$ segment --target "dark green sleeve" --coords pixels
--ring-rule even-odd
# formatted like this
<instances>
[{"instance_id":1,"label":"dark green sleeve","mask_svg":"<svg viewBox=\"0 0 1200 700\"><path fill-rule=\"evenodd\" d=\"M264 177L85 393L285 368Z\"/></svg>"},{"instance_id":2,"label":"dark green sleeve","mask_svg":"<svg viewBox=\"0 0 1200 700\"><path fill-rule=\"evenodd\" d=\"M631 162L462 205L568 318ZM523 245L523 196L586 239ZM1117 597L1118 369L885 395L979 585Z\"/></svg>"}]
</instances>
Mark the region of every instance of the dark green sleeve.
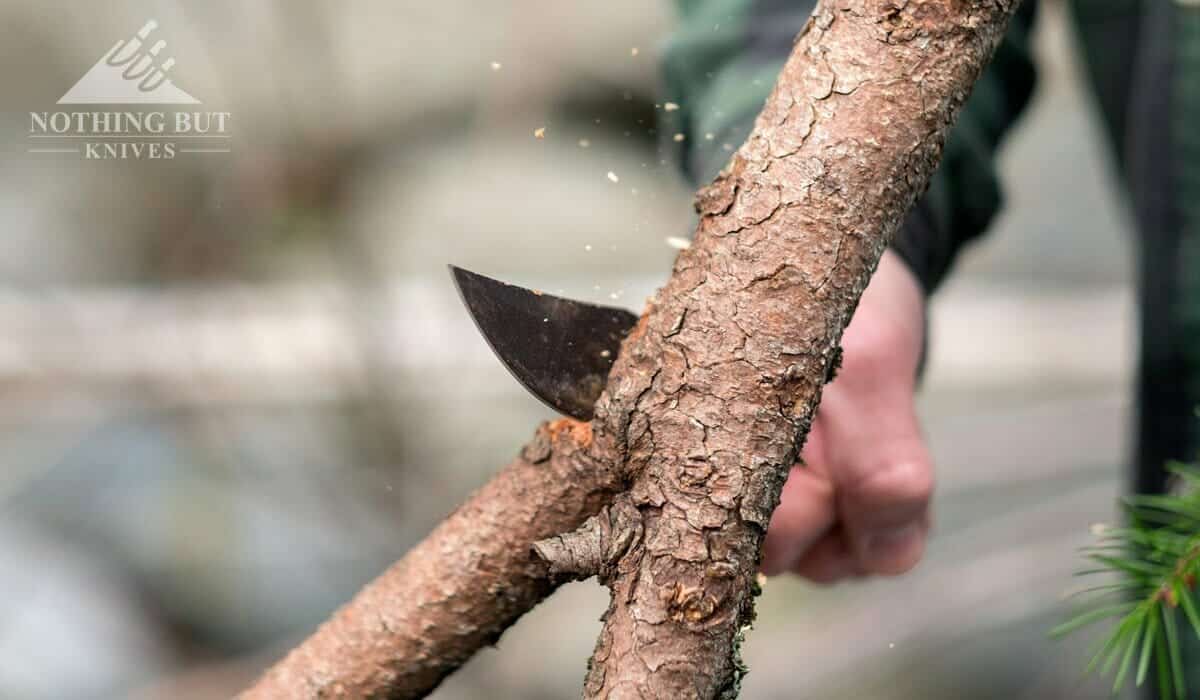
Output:
<instances>
[{"instance_id":1,"label":"dark green sleeve","mask_svg":"<svg viewBox=\"0 0 1200 700\"><path fill-rule=\"evenodd\" d=\"M814 0L678 0L682 22L665 50L664 69L667 92L662 131L665 144L673 151L688 178L697 186L711 180L730 158L730 151L744 142L799 32L814 8ZM994 161L1001 139L1029 101L1036 77L1028 49L1036 1L1026 0L993 60L974 89L948 139L942 162L927 191L907 217L892 243L930 292L941 282L961 247L984 232L1003 201Z\"/></svg>"}]
</instances>

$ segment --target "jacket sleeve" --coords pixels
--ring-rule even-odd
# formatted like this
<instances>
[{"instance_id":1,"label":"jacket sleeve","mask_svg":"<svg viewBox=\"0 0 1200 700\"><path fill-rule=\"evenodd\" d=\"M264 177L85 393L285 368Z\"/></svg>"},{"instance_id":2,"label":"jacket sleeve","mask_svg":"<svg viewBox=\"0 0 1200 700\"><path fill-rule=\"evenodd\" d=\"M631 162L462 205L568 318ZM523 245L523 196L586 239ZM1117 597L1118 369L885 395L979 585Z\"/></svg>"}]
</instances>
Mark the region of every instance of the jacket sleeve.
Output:
<instances>
[{"instance_id":1,"label":"jacket sleeve","mask_svg":"<svg viewBox=\"0 0 1200 700\"><path fill-rule=\"evenodd\" d=\"M814 8L815 0L678 0L682 24L667 45L664 60L665 96L662 138L694 185L710 181L747 136L798 34ZM892 247L909 264L928 292L936 288L965 244L983 233L1003 202L994 156L1006 132L1030 100L1036 78L1029 47L1036 2L1026 0L992 61L973 90L947 140L942 161L926 193L913 208L892 241Z\"/></svg>"}]
</instances>

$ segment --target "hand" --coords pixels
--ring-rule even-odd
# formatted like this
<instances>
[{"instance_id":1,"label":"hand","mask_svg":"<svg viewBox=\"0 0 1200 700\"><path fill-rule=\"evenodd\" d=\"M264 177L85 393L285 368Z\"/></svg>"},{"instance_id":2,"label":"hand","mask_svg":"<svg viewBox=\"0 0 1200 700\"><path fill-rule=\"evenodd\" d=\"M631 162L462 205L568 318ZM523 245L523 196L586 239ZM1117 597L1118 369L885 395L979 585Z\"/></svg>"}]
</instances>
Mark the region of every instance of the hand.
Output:
<instances>
[{"instance_id":1,"label":"hand","mask_svg":"<svg viewBox=\"0 0 1200 700\"><path fill-rule=\"evenodd\" d=\"M821 584L872 574L897 575L912 569L922 557L930 524L929 501L933 486L932 464L914 412L915 377L924 339L924 302L921 287L905 263L890 250L885 253L842 339L843 364L834 381L827 386L802 454L802 463L794 466L783 489L781 502L770 524L765 543L763 569L768 575L791 571Z\"/></svg>"}]
</instances>

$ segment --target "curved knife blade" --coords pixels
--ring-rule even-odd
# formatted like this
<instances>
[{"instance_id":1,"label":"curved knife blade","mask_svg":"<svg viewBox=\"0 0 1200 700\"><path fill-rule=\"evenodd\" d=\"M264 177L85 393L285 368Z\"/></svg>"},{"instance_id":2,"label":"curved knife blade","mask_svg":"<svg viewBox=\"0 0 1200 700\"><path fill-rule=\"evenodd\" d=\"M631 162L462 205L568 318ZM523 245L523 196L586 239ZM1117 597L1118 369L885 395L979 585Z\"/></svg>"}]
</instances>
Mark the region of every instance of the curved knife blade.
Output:
<instances>
[{"instance_id":1,"label":"curved knife blade","mask_svg":"<svg viewBox=\"0 0 1200 700\"><path fill-rule=\"evenodd\" d=\"M623 339L638 321L637 315L623 309L588 304L514 286L450 265L450 270L461 297L476 325L495 353L516 379L538 398L559 412L583 420L591 420L595 402L602 391Z\"/></svg>"}]
</instances>

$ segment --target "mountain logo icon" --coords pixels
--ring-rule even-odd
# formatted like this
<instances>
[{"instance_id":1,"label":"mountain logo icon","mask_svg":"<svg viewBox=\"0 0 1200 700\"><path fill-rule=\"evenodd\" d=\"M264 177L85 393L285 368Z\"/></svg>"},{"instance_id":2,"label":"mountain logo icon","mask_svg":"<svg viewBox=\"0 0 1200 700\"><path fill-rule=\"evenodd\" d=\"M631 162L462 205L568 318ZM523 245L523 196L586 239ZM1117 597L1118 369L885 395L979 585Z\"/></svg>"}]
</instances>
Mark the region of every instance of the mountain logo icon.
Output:
<instances>
[{"instance_id":1,"label":"mountain logo icon","mask_svg":"<svg viewBox=\"0 0 1200 700\"><path fill-rule=\"evenodd\" d=\"M167 42L160 39L151 44L149 39L159 25L153 18L145 23L133 38L120 40L84 74L80 80L58 100L58 104L200 104L199 100L178 87L167 76L174 64L174 58L162 58L160 54Z\"/></svg>"}]
</instances>

